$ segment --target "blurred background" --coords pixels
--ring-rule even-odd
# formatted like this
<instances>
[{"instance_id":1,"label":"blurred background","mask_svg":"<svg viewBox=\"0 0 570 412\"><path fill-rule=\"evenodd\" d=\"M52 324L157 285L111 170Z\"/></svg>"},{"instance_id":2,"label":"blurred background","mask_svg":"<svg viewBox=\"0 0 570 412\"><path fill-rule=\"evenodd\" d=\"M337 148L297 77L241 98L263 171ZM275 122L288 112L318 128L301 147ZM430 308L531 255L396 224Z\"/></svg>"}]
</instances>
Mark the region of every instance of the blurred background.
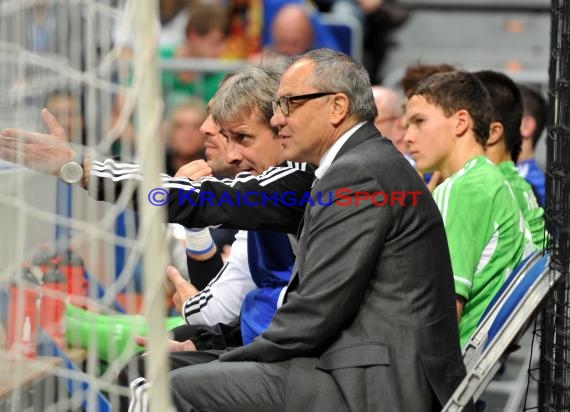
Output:
<instances>
[{"instance_id":1,"label":"blurred background","mask_svg":"<svg viewBox=\"0 0 570 412\"><path fill-rule=\"evenodd\" d=\"M469 71L488 69L505 72L519 83L537 90L547 101L550 85L549 67L553 49L551 36L554 4L565 10L570 8L567 1L527 0L321 0L157 0L154 21L158 35L141 48L135 10L138 0L0 0L0 128L15 127L46 132L38 113L46 106L65 128L71 143L91 154L138 162L140 138L136 108L148 98L136 72L145 61L156 63L159 88L160 110L156 139L162 149L156 155L172 175L180 165L203 157L203 136L199 130L208 103L224 75L252 63L279 60L314 48L327 47L347 52L368 69L373 84L385 86L403 95L401 80L408 67L420 64L447 64ZM57 410L109 410L114 401L113 378L121 363L136 351L132 335L146 332L147 325L141 315L143 287L141 261L144 248L138 233L139 219L128 197L114 205L94 201L85 191L0 160L0 317L6 329L9 316L9 294L15 278L29 272L40 279L49 269L81 280L73 292L70 285L53 293L53 298L67 305L61 318L67 329L56 336L40 336L36 356L53 357L50 361L21 365L1 364L16 375L0 383L0 410L42 410L49 403ZM522 349L514 355L486 394L488 411L520 410L527 388L527 370L538 362L538 354L531 358L533 334L528 334L521 342ZM185 272L184 243L175 233L169 239L169 260ZM544 171L547 167L547 138L541 138L536 148L536 162ZM537 385L530 385L528 406L538 402ZM231 235L215 238L220 249L231 242ZM180 320L167 314L165 324L175 326ZM69 292L80 297L70 306ZM0 336L5 350L7 336Z\"/></svg>"}]
</instances>

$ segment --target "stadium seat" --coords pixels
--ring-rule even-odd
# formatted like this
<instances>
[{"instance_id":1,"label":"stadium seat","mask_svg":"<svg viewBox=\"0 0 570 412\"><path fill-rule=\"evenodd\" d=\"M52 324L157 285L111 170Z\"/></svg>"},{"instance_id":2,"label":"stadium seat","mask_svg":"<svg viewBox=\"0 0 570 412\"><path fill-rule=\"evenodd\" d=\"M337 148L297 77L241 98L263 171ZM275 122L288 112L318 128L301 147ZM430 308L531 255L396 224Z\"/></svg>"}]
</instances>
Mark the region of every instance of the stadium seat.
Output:
<instances>
[{"instance_id":1,"label":"stadium seat","mask_svg":"<svg viewBox=\"0 0 570 412\"><path fill-rule=\"evenodd\" d=\"M322 23L329 28L339 43L340 50L354 58L358 62L362 62L363 46L363 31L361 23L359 22L357 18L349 14L340 15L335 13L321 13L320 16Z\"/></svg>"},{"instance_id":2,"label":"stadium seat","mask_svg":"<svg viewBox=\"0 0 570 412\"><path fill-rule=\"evenodd\" d=\"M523 332L539 306L560 276L560 272L553 270L549 268L549 255L544 255L536 259L532 259L517 272L516 279L505 299L497 300L495 304L496 308L494 318L489 326L485 339L480 343L481 348L480 355L473 359L465 377L442 410L446 412L461 411L472 399L476 401L492 379L503 357L507 353L510 346Z\"/></svg>"},{"instance_id":3,"label":"stadium seat","mask_svg":"<svg viewBox=\"0 0 570 412\"><path fill-rule=\"evenodd\" d=\"M504 303L518 283L524 277L523 274L542 257L542 250L531 254L521 261L515 268L507 278L497 293L492 299L483 314L479 322L475 331L463 349L463 360L468 371L470 370L474 361L480 356L488 337L488 332L491 325L495 319L497 314Z\"/></svg>"}]
</instances>

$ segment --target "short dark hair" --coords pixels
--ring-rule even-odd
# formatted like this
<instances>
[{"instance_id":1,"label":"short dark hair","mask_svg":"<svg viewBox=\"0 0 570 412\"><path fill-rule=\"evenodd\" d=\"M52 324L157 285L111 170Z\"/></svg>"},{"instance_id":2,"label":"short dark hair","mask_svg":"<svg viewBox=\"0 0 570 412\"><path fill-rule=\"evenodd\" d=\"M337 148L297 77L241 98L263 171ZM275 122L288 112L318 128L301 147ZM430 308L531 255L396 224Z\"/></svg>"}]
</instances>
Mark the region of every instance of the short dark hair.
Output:
<instances>
[{"instance_id":1,"label":"short dark hair","mask_svg":"<svg viewBox=\"0 0 570 412\"><path fill-rule=\"evenodd\" d=\"M535 148L539 140L546 125L547 119L547 103L543 94L537 89L527 85L518 84L521 92L523 103L523 114L531 116L536 120L536 128L532 137L533 144L533 148Z\"/></svg>"},{"instance_id":2,"label":"short dark hair","mask_svg":"<svg viewBox=\"0 0 570 412\"><path fill-rule=\"evenodd\" d=\"M468 111L473 121L473 130L476 140L481 146L485 147L488 139L492 113L492 105L490 96L486 88L473 74L461 71L452 71L448 72L438 73L432 75L419 83L412 94L409 98L416 95L425 98L428 102L441 108L448 118L461 109Z\"/></svg>"},{"instance_id":3,"label":"short dark hair","mask_svg":"<svg viewBox=\"0 0 570 412\"><path fill-rule=\"evenodd\" d=\"M489 70L483 70L474 73L481 82L485 85L490 95L493 108L493 112L492 121L502 123L503 127L505 147L509 151L512 161L516 163L522 147L522 139L520 129L523 111L523 106L521 93L516 83L508 76L503 73Z\"/></svg>"},{"instance_id":4,"label":"short dark hair","mask_svg":"<svg viewBox=\"0 0 570 412\"><path fill-rule=\"evenodd\" d=\"M421 81L436 73L440 73L457 70L457 68L449 64L426 64L419 63L407 67L403 76L400 81L400 83L405 95L409 98L416 87Z\"/></svg>"}]
</instances>

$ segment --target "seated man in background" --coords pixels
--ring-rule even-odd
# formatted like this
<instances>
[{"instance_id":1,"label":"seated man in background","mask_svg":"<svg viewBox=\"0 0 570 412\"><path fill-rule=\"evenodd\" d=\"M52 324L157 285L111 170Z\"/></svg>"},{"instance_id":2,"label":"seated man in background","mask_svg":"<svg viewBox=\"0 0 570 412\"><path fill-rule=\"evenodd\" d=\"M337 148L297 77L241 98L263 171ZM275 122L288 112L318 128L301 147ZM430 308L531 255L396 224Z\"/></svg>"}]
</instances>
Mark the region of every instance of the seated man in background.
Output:
<instances>
[{"instance_id":1,"label":"seated man in background","mask_svg":"<svg viewBox=\"0 0 570 412\"><path fill-rule=\"evenodd\" d=\"M273 20L271 26L272 40L268 47L273 53L283 56L292 56L301 54L313 48L314 44L314 33L309 16L303 5L297 4L286 4L278 11Z\"/></svg>"},{"instance_id":2,"label":"seated man in background","mask_svg":"<svg viewBox=\"0 0 570 412\"><path fill-rule=\"evenodd\" d=\"M66 131L66 135L70 138L76 139L74 143L83 143L83 139L85 138L84 119L82 110L81 97L79 93L74 94L69 90L56 90L49 93L46 97L44 106L50 111Z\"/></svg>"},{"instance_id":3,"label":"seated man in background","mask_svg":"<svg viewBox=\"0 0 570 412\"><path fill-rule=\"evenodd\" d=\"M384 136L391 140L395 147L409 160L411 160L406 142L404 140L405 131L404 108L404 102L402 97L395 90L381 86L373 86L372 89L378 111L378 115L375 120L374 124L381 133Z\"/></svg>"},{"instance_id":4,"label":"seated man in background","mask_svg":"<svg viewBox=\"0 0 570 412\"><path fill-rule=\"evenodd\" d=\"M228 18L226 10L223 6L196 3L191 9L190 16L185 27L185 42L181 45L161 47L159 51L160 58L167 60L172 59L217 58L221 56L228 33ZM166 113L170 112L177 104L186 99L194 97L201 100L205 105L212 98L224 76L222 72L202 72L198 70L193 71L161 70L161 85ZM114 100L111 119L112 130L117 139L111 149L112 155L119 156L124 160L132 160L136 151L134 146L135 142L135 137L132 119L134 105L130 94L118 94ZM122 69L119 73L119 83L130 84L132 80L132 71Z\"/></svg>"},{"instance_id":5,"label":"seated man in background","mask_svg":"<svg viewBox=\"0 0 570 412\"><path fill-rule=\"evenodd\" d=\"M339 50L339 44L331 30L320 21L318 11L314 10L313 6L304 0L289 1L277 0L265 0L264 5L264 24L268 25L263 30L263 48L262 53L250 56L249 60L253 62L265 60L271 58L281 59L302 54L316 48L327 48Z\"/></svg>"},{"instance_id":6,"label":"seated man in background","mask_svg":"<svg viewBox=\"0 0 570 412\"><path fill-rule=\"evenodd\" d=\"M197 4L191 10L189 19L185 29L186 39L185 43L175 48L164 48L160 50L160 57L165 59L178 58L219 58L224 50L224 44L229 32L227 11L223 6L212 4ZM202 99L205 104L213 97L223 77L224 73L205 73L186 71L163 71L161 80L165 103L167 109L175 105L180 98L192 96Z\"/></svg>"},{"instance_id":7,"label":"seated man in background","mask_svg":"<svg viewBox=\"0 0 570 412\"><path fill-rule=\"evenodd\" d=\"M168 118L165 123L166 149L166 173L171 176L175 175L178 170L183 166L195 160L204 159L204 151L205 135L201 132L200 128L206 119L207 115L207 110L205 105L200 101L196 99L188 98L173 107Z\"/></svg>"},{"instance_id":8,"label":"seated man in background","mask_svg":"<svg viewBox=\"0 0 570 412\"><path fill-rule=\"evenodd\" d=\"M493 114L491 124L490 135L486 148L486 155L500 170L512 189L525 221L532 235L532 242L539 250L545 247L544 211L538 204L531 186L519 175L515 165L521 149L522 140L520 130L523 109L521 94L515 82L506 75L498 72L485 70L473 73L484 84L490 95L493 108Z\"/></svg>"},{"instance_id":9,"label":"seated man in background","mask_svg":"<svg viewBox=\"0 0 570 412\"><path fill-rule=\"evenodd\" d=\"M46 97L44 105L54 116L62 126L71 142L81 144L85 142L86 137L84 119L82 107L82 98L79 90L57 89L49 92ZM63 216L70 217L74 214L73 207L73 188L60 182L57 182L56 189L56 209L57 213ZM55 236L57 244L56 249L67 249L72 236L71 228L57 224ZM76 205L75 212L78 213Z\"/></svg>"},{"instance_id":10,"label":"seated man in background","mask_svg":"<svg viewBox=\"0 0 570 412\"><path fill-rule=\"evenodd\" d=\"M210 301L214 292L220 292L220 288L228 287L240 277L236 274L233 281L224 271L199 295L192 297L186 294L177 298L180 304L180 308L189 323L210 325L221 322L226 323L237 321L241 311L240 320L245 343L249 342L267 327L280 299L282 289L288 281L294 257L286 234L261 231L242 232L238 234L237 240L246 239L247 250L235 250L235 257L243 260L237 265L252 285L251 289L257 288L247 296L237 296L236 291L231 291L235 298L237 305L224 298L224 291L221 297L216 299L225 316L208 314L207 306L215 303ZM269 122L271 115L271 98L276 92L281 73L279 69L253 67L236 74L224 84L211 103L211 115L222 127L221 131L228 139L225 157L226 162L235 166L237 170L246 171L259 178L260 183L269 178L274 180L279 168L269 169L283 162L283 156L281 144ZM295 175L295 179L299 179L299 175L305 176L297 181L305 183L295 188L299 192L309 189L313 176L311 172L298 171L292 168L284 170ZM203 127L216 127L212 122L206 122ZM262 172L268 169L274 173L267 176ZM239 180L242 174L238 174L235 180ZM229 313L232 307L238 310ZM248 310L256 313L253 317ZM263 309L267 304L271 309Z\"/></svg>"},{"instance_id":11,"label":"seated man in background","mask_svg":"<svg viewBox=\"0 0 570 412\"><path fill-rule=\"evenodd\" d=\"M526 179L531 185L541 207L545 207L546 194L545 179L544 173L537 164L535 157L535 150L546 124L547 118L547 106L545 98L539 91L527 86L519 84L523 100L523 116L521 125L522 143L522 149L518 159L517 168L522 177Z\"/></svg>"},{"instance_id":12,"label":"seated man in background","mask_svg":"<svg viewBox=\"0 0 570 412\"><path fill-rule=\"evenodd\" d=\"M200 229L184 228L180 225L173 225L184 230L188 276L196 293L205 288L223 266L223 247L231 248L236 232L231 229ZM224 158L227 148L227 139L220 134L219 127L214 123L209 112L200 126L200 132L204 137L203 151L207 161L194 161L183 166L176 172L176 176L185 176L196 179L206 175L213 175L221 178L235 175L237 171L236 167L225 162ZM230 255L228 249L226 258ZM195 166L200 163L200 168Z\"/></svg>"},{"instance_id":13,"label":"seated man in background","mask_svg":"<svg viewBox=\"0 0 570 412\"><path fill-rule=\"evenodd\" d=\"M492 103L488 92L483 85L474 75L464 72L455 71L434 74L419 84L409 95L406 112L408 127L405 138L419 171L440 171L445 181L434 189L433 196L443 217L453 269L461 346L465 344L472 335L483 312L510 272L530 250L527 240L526 225L521 225L521 211L502 174L485 155L492 116Z\"/></svg>"},{"instance_id":14,"label":"seated man in background","mask_svg":"<svg viewBox=\"0 0 570 412\"><path fill-rule=\"evenodd\" d=\"M458 70L458 67L446 63L436 64L429 64L417 63L406 67L404 74L400 80L400 84L404 93L408 100L419 83L435 73L440 73Z\"/></svg>"}]
</instances>

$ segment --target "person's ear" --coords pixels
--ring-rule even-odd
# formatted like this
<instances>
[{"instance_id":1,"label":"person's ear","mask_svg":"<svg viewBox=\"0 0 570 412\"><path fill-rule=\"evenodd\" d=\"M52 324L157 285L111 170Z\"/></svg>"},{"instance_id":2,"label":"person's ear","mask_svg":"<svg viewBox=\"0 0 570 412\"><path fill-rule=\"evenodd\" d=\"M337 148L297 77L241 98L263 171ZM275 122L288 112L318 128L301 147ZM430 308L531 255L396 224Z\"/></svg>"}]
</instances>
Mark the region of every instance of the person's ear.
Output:
<instances>
[{"instance_id":1,"label":"person's ear","mask_svg":"<svg viewBox=\"0 0 570 412\"><path fill-rule=\"evenodd\" d=\"M332 96L331 95L330 110L330 115L331 123L336 126L338 125L347 118L350 108L350 103L347 95L343 93L338 93Z\"/></svg>"},{"instance_id":2,"label":"person's ear","mask_svg":"<svg viewBox=\"0 0 570 412\"><path fill-rule=\"evenodd\" d=\"M487 141L487 145L488 147L496 145L499 142L503 139L504 131L503 124L499 122L492 122L490 126L490 128L489 137Z\"/></svg>"},{"instance_id":3,"label":"person's ear","mask_svg":"<svg viewBox=\"0 0 570 412\"><path fill-rule=\"evenodd\" d=\"M457 136L462 136L469 131L472 127L472 119L468 111L464 109L460 109L453 115L455 119L455 132Z\"/></svg>"},{"instance_id":4,"label":"person's ear","mask_svg":"<svg viewBox=\"0 0 570 412\"><path fill-rule=\"evenodd\" d=\"M520 130L521 131L521 135L523 139L524 140L532 138L534 131L536 128L536 119L533 117L529 115L524 115L522 118Z\"/></svg>"}]
</instances>

